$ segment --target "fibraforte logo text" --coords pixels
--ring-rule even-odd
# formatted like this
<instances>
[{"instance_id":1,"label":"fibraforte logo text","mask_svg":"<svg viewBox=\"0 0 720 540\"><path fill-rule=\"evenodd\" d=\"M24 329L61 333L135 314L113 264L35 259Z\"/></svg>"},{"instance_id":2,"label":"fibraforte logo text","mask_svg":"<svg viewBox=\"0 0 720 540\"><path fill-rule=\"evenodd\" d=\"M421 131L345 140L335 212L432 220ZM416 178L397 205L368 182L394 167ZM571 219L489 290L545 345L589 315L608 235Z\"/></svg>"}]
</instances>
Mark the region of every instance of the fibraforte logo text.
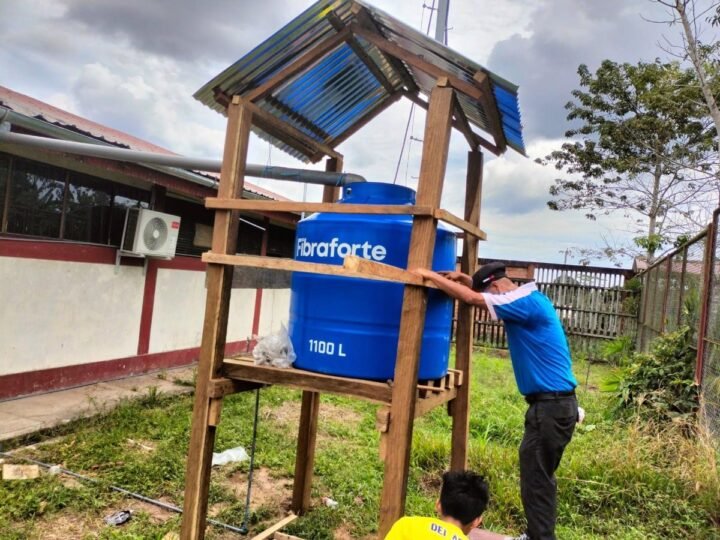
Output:
<instances>
[{"instance_id":1,"label":"fibraforte logo text","mask_svg":"<svg viewBox=\"0 0 720 540\"><path fill-rule=\"evenodd\" d=\"M311 242L304 238L299 238L297 242L296 253L296 257L310 257L329 258L338 257L343 258L350 255L355 255L360 257L377 261L382 261L386 258L387 252L386 247L382 245L374 245L366 241L363 243L352 243L340 242L339 238L335 237L330 242Z\"/></svg>"}]
</instances>

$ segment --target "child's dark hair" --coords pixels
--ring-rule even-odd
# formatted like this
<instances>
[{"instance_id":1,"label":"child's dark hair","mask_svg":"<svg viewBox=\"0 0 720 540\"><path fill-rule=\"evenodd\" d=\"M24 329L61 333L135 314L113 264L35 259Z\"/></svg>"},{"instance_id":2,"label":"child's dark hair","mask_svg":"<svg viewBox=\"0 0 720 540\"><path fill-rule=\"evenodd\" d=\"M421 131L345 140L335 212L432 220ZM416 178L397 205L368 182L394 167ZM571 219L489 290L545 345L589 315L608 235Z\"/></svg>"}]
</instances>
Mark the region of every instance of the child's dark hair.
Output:
<instances>
[{"instance_id":1,"label":"child's dark hair","mask_svg":"<svg viewBox=\"0 0 720 540\"><path fill-rule=\"evenodd\" d=\"M440 494L440 503L443 514L457 520L466 526L483 513L489 503L489 491L488 484L482 476L472 471L451 471L443 474L443 483Z\"/></svg>"}]
</instances>

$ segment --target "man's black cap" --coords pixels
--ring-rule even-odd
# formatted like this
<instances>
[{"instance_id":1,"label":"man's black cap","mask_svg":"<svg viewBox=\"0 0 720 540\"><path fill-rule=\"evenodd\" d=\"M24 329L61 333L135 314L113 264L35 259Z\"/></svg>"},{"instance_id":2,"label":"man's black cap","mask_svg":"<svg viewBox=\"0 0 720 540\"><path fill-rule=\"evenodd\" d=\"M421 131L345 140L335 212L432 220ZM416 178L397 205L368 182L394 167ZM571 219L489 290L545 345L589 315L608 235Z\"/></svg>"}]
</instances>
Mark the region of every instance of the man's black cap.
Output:
<instances>
[{"instance_id":1,"label":"man's black cap","mask_svg":"<svg viewBox=\"0 0 720 540\"><path fill-rule=\"evenodd\" d=\"M483 291L494 281L501 278L506 277L506 269L505 264L498 262L492 262L482 266L472 277L472 289L479 292Z\"/></svg>"}]
</instances>

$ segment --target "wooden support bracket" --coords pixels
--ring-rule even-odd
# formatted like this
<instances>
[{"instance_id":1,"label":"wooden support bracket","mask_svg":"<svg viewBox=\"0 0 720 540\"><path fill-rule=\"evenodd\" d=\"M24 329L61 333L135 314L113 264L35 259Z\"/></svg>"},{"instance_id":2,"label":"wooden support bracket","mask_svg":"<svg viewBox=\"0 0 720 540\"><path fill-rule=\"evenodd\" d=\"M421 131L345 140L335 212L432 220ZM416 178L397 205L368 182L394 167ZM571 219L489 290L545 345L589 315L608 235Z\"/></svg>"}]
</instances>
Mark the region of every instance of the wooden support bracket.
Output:
<instances>
[{"instance_id":1,"label":"wooden support bracket","mask_svg":"<svg viewBox=\"0 0 720 540\"><path fill-rule=\"evenodd\" d=\"M403 81L408 91L413 92L418 92L418 87L412 75L400 60L391 55L386 55L382 49L378 49L379 53L385 60L393 68ZM351 11L356 18L358 24L369 31L378 34L382 34L374 20L366 8L356 3L351 6Z\"/></svg>"},{"instance_id":2,"label":"wooden support bracket","mask_svg":"<svg viewBox=\"0 0 720 540\"><path fill-rule=\"evenodd\" d=\"M350 33L347 43L353 51L364 64L377 80L385 89L389 94L393 94L395 89L388 79L370 56ZM326 17L332 26L339 32L346 30L346 26L335 12L331 11Z\"/></svg>"},{"instance_id":3,"label":"wooden support bracket","mask_svg":"<svg viewBox=\"0 0 720 540\"><path fill-rule=\"evenodd\" d=\"M202 255L202 262L228 265L261 268L269 270L292 271L377 280L394 282L431 288L438 288L435 284L408 271L395 267L353 256L346 257L348 267L328 264L305 262L281 258L272 258L248 255L226 255L207 252Z\"/></svg>"},{"instance_id":4,"label":"wooden support bracket","mask_svg":"<svg viewBox=\"0 0 720 540\"><path fill-rule=\"evenodd\" d=\"M298 518L297 514L292 513L261 533L251 538L250 540L267 540L272 538L275 534L278 531L292 522Z\"/></svg>"},{"instance_id":5,"label":"wooden support bracket","mask_svg":"<svg viewBox=\"0 0 720 540\"><path fill-rule=\"evenodd\" d=\"M311 150L313 150L306 155L311 156L318 154L325 155L332 157L340 158L343 156L321 141L316 140L290 124L283 121L251 102L243 100L243 104L252 112L254 125L271 135L280 138L281 140L292 139Z\"/></svg>"},{"instance_id":6,"label":"wooden support bracket","mask_svg":"<svg viewBox=\"0 0 720 540\"><path fill-rule=\"evenodd\" d=\"M256 383L252 383L247 381L234 380L226 378L217 378L209 380L208 389L208 397L213 399L216 398L221 398L227 395L248 391L263 387L264 385Z\"/></svg>"},{"instance_id":7,"label":"wooden support bracket","mask_svg":"<svg viewBox=\"0 0 720 540\"><path fill-rule=\"evenodd\" d=\"M478 134L470 128L470 131L474 139L475 144L474 145L468 141L473 148L475 148L479 145L486 149L495 155L499 155L502 153L497 146ZM404 92L404 96L423 109L428 110L428 103L424 100L416 93ZM466 128L458 118L454 117L452 123L453 127L462 133L467 138Z\"/></svg>"},{"instance_id":8,"label":"wooden support bracket","mask_svg":"<svg viewBox=\"0 0 720 540\"><path fill-rule=\"evenodd\" d=\"M490 80L487 74L483 72L478 72L474 75L473 79L482 90L483 94L481 101L492 130L496 145L502 154L507 148L507 143L502 125L499 111L493 98L493 94Z\"/></svg>"},{"instance_id":9,"label":"wooden support bracket","mask_svg":"<svg viewBox=\"0 0 720 540\"><path fill-rule=\"evenodd\" d=\"M433 213L434 217L439 220L450 224L464 231L469 235L481 240L486 240L487 234L478 227L462 219L443 209L436 209Z\"/></svg>"}]
</instances>

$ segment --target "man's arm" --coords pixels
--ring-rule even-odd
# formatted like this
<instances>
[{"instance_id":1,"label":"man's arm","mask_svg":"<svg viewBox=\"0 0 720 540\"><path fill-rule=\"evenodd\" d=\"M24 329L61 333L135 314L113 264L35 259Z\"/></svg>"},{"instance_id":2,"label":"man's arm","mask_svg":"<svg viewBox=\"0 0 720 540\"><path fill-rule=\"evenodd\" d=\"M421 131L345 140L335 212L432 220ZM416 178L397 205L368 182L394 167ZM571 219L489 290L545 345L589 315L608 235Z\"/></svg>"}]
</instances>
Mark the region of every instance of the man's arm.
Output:
<instances>
[{"instance_id":1,"label":"man's arm","mask_svg":"<svg viewBox=\"0 0 720 540\"><path fill-rule=\"evenodd\" d=\"M430 280L437 285L437 287L453 298L457 299L468 304L484 307L486 307L486 303L483 294L474 291L469 287L465 285L444 277L438 273L422 268L411 271L419 276Z\"/></svg>"}]
</instances>

